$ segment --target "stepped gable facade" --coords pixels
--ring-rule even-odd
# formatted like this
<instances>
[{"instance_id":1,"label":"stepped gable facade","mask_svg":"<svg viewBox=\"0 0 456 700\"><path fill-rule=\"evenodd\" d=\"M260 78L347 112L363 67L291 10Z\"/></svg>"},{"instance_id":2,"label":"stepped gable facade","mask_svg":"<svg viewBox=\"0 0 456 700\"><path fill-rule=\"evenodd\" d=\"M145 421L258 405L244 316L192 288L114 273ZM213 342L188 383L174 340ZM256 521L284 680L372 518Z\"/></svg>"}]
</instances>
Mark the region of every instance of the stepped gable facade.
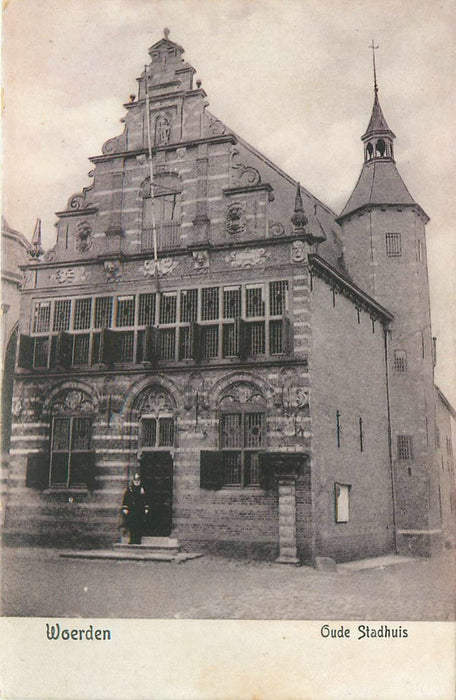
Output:
<instances>
[{"instance_id":1,"label":"stepped gable facade","mask_svg":"<svg viewBox=\"0 0 456 700\"><path fill-rule=\"evenodd\" d=\"M107 546L119 539L119 513L123 492L138 465L151 506L147 535L177 538L181 547L300 563L325 555L344 560L398 550L428 555L439 542L438 489L433 462L433 368L424 230L427 218L403 185L393 160L392 135L381 112L376 90L372 119L363 138L365 161L358 185L340 217L209 113L206 95L179 45L166 36L150 48L150 63L138 79L138 93L127 102L123 133L105 143L100 154L92 158L91 184L73 197L58 215L56 246L25 266L14 394L10 486L5 536L11 541L72 546Z\"/></svg>"}]
</instances>

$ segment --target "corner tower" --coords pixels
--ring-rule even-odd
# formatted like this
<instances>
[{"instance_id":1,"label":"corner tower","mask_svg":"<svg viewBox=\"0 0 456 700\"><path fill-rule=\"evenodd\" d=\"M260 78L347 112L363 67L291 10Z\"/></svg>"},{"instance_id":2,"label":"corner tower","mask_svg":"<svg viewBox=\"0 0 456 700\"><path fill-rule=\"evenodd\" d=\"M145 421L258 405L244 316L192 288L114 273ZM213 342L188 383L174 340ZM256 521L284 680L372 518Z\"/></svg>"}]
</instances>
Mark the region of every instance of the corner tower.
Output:
<instances>
[{"instance_id":1,"label":"corner tower","mask_svg":"<svg viewBox=\"0 0 456 700\"><path fill-rule=\"evenodd\" d=\"M389 394L391 468L395 505L397 551L428 555L439 539L440 524L438 478L433 465L435 447L434 362L434 350L431 328L429 291L425 235L425 225L430 219L409 192L396 167L393 148L394 135L387 123L380 105L374 60L374 102L371 117L366 131L362 137L364 161L358 181L338 220L342 228L344 259L347 271L355 282L394 314L394 319L385 338L386 372Z\"/></svg>"}]
</instances>

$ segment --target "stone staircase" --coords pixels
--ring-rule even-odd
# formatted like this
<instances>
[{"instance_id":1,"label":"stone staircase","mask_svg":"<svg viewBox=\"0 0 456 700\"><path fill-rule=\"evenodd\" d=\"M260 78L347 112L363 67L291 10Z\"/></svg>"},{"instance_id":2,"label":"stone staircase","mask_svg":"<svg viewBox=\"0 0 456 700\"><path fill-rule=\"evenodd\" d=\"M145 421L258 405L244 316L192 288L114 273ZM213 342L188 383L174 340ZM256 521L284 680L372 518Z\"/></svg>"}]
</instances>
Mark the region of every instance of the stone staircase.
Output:
<instances>
[{"instance_id":1,"label":"stone staircase","mask_svg":"<svg viewBox=\"0 0 456 700\"><path fill-rule=\"evenodd\" d=\"M109 559L138 561L183 562L203 556L197 553L181 552L177 538L165 537L142 537L142 544L129 544L129 537L121 537L121 541L114 543L114 547L108 550L104 549L83 551L73 551L61 552L60 556L66 558L103 559Z\"/></svg>"}]
</instances>

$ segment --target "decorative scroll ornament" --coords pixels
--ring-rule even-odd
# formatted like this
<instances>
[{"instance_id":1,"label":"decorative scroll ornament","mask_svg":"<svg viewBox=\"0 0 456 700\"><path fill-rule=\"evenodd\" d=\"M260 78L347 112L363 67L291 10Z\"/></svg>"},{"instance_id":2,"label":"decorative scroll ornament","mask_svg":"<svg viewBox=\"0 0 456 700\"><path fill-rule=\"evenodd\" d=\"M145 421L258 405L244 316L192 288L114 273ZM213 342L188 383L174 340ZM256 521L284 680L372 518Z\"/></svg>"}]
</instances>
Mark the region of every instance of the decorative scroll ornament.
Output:
<instances>
[{"instance_id":1,"label":"decorative scroll ornament","mask_svg":"<svg viewBox=\"0 0 456 700\"><path fill-rule=\"evenodd\" d=\"M299 240L292 242L292 261L298 263L306 261L306 242Z\"/></svg>"},{"instance_id":2,"label":"decorative scroll ornament","mask_svg":"<svg viewBox=\"0 0 456 700\"><path fill-rule=\"evenodd\" d=\"M186 154L186 148L184 147L180 148L179 147L176 151L176 156L181 160L185 158Z\"/></svg>"},{"instance_id":3,"label":"decorative scroll ornament","mask_svg":"<svg viewBox=\"0 0 456 700\"><path fill-rule=\"evenodd\" d=\"M265 403L265 399L262 393L252 384L245 382L239 382L232 385L227 389L224 392L220 400L220 404L252 404Z\"/></svg>"},{"instance_id":4,"label":"decorative scroll ornament","mask_svg":"<svg viewBox=\"0 0 456 700\"><path fill-rule=\"evenodd\" d=\"M67 208L71 210L82 210L88 207L88 204L83 193L77 193L72 195L68 201Z\"/></svg>"},{"instance_id":5,"label":"decorative scroll ornament","mask_svg":"<svg viewBox=\"0 0 456 700\"><path fill-rule=\"evenodd\" d=\"M209 255L208 251L204 250L194 251L193 250L192 255L194 262L194 269L199 273L203 273L208 272L209 268Z\"/></svg>"},{"instance_id":6,"label":"decorative scroll ornament","mask_svg":"<svg viewBox=\"0 0 456 700\"><path fill-rule=\"evenodd\" d=\"M246 228L246 224L245 209L242 203L238 202L233 202L227 207L226 220L226 229L229 234L234 235L245 232Z\"/></svg>"},{"instance_id":7,"label":"decorative scroll ornament","mask_svg":"<svg viewBox=\"0 0 456 700\"><path fill-rule=\"evenodd\" d=\"M80 221L77 227L76 234L76 249L80 252L85 252L89 251L92 247L93 243L92 238L92 229L88 221Z\"/></svg>"},{"instance_id":8,"label":"decorative scroll ornament","mask_svg":"<svg viewBox=\"0 0 456 700\"><path fill-rule=\"evenodd\" d=\"M145 393L140 399L138 406L138 413L151 415L157 417L166 414L173 414L175 410L175 404L173 399L167 391L158 386L154 386Z\"/></svg>"},{"instance_id":9,"label":"decorative scroll ornament","mask_svg":"<svg viewBox=\"0 0 456 700\"><path fill-rule=\"evenodd\" d=\"M261 183L261 176L258 170L251 166L247 166L240 162L238 158L240 152L237 147L233 146L231 150L231 164L232 174L232 184L239 186L253 186Z\"/></svg>"},{"instance_id":10,"label":"decorative scroll ornament","mask_svg":"<svg viewBox=\"0 0 456 700\"><path fill-rule=\"evenodd\" d=\"M266 263L271 257L271 252L267 251L263 248L258 249L250 249L237 251L233 251L227 255L225 259L227 263L230 263L232 267L249 268L267 264Z\"/></svg>"},{"instance_id":11,"label":"decorative scroll ornament","mask_svg":"<svg viewBox=\"0 0 456 700\"><path fill-rule=\"evenodd\" d=\"M269 222L269 231L272 237L279 237L283 235L284 235L285 231L284 225L279 222L273 222L271 219Z\"/></svg>"},{"instance_id":12,"label":"decorative scroll ornament","mask_svg":"<svg viewBox=\"0 0 456 700\"><path fill-rule=\"evenodd\" d=\"M55 271L55 278L58 283L63 285L70 284L76 284L81 282L85 280L87 276L86 269L83 267L79 267L75 268L61 268Z\"/></svg>"},{"instance_id":13,"label":"decorative scroll ornament","mask_svg":"<svg viewBox=\"0 0 456 700\"><path fill-rule=\"evenodd\" d=\"M118 136L110 139L103 144L102 149L102 154L107 155L115 153L124 150L124 146L125 138L124 133Z\"/></svg>"},{"instance_id":14,"label":"decorative scroll ornament","mask_svg":"<svg viewBox=\"0 0 456 700\"><path fill-rule=\"evenodd\" d=\"M122 276L121 264L119 260L112 260L104 262L104 269L107 283L116 283L120 281Z\"/></svg>"},{"instance_id":15,"label":"decorative scroll ornament","mask_svg":"<svg viewBox=\"0 0 456 700\"><path fill-rule=\"evenodd\" d=\"M164 276L172 272L178 266L178 262L172 258L164 258L157 261L151 260L144 261L144 276L154 276L157 269L158 275Z\"/></svg>"},{"instance_id":16,"label":"decorative scroll ornament","mask_svg":"<svg viewBox=\"0 0 456 700\"><path fill-rule=\"evenodd\" d=\"M92 412L94 407L93 403L89 396L83 390L68 390L68 391L58 396L53 405L53 412Z\"/></svg>"}]
</instances>

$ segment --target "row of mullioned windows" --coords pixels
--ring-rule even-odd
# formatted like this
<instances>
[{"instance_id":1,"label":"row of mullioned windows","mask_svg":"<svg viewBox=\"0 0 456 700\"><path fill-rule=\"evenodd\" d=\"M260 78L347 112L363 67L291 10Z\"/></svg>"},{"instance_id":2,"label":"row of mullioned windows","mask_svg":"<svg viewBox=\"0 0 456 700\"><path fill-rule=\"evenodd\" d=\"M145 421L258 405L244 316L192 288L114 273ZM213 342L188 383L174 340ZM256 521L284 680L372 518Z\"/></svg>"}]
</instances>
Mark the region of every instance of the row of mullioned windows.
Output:
<instances>
[{"instance_id":1,"label":"row of mullioned windows","mask_svg":"<svg viewBox=\"0 0 456 700\"><path fill-rule=\"evenodd\" d=\"M288 315L288 283L285 279L266 283L199 288L157 293L147 293L35 301L32 314L31 336L21 336L22 349L19 354L19 366L29 368L87 366L100 363L157 361L196 360L236 357L242 358L284 354L289 354L291 339Z\"/></svg>"},{"instance_id":2,"label":"row of mullioned windows","mask_svg":"<svg viewBox=\"0 0 456 700\"><path fill-rule=\"evenodd\" d=\"M212 472L219 470L219 486L236 487L254 487L260 485L259 453L265 449L265 414L261 412L238 411L221 413L219 425L219 452L205 453L209 458L206 464ZM93 480L94 461L94 453L92 449L92 420L90 416L76 415L72 416L53 416L51 426L50 453L48 460L42 464L44 471L42 487L67 488L87 488ZM139 446L141 452L168 449L174 447L175 431L175 422L173 417L145 417L141 418L139 426ZM30 475L28 475L28 485L32 485ZM205 487L204 479L201 486Z\"/></svg>"}]
</instances>

